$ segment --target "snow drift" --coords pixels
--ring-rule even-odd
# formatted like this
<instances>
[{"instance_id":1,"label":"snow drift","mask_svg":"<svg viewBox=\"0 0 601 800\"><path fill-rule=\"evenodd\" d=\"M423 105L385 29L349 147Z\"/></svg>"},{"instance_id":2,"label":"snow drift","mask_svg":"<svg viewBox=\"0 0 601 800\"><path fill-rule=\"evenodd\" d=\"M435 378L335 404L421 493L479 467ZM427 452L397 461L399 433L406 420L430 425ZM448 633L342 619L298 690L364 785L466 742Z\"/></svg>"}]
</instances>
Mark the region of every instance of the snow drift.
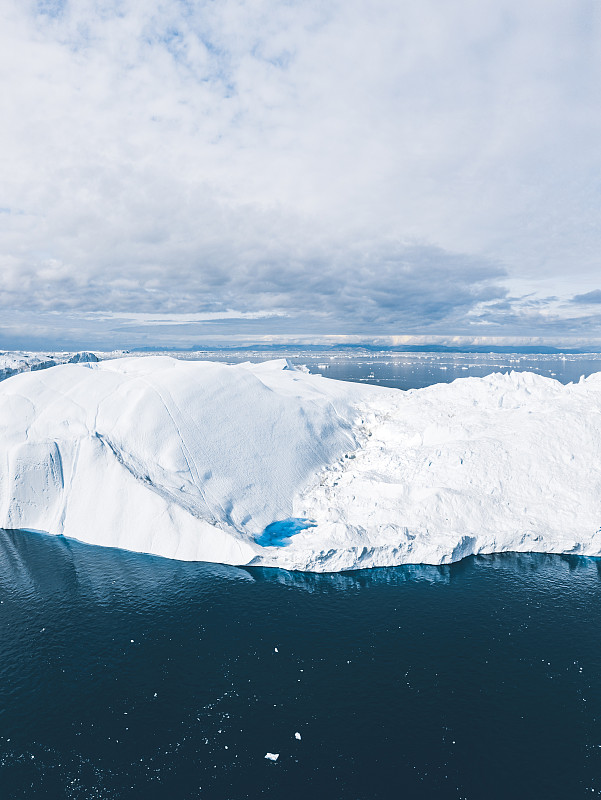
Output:
<instances>
[{"instance_id":1,"label":"snow drift","mask_svg":"<svg viewBox=\"0 0 601 800\"><path fill-rule=\"evenodd\" d=\"M470 554L512 550L601 555L601 373L570 386L529 373L494 374L407 392L335 381L291 369L285 361L230 366L158 356L72 364L16 375L0 385L0 526L61 534L87 542L182 559L327 571L410 563L447 563Z\"/></svg>"}]
</instances>

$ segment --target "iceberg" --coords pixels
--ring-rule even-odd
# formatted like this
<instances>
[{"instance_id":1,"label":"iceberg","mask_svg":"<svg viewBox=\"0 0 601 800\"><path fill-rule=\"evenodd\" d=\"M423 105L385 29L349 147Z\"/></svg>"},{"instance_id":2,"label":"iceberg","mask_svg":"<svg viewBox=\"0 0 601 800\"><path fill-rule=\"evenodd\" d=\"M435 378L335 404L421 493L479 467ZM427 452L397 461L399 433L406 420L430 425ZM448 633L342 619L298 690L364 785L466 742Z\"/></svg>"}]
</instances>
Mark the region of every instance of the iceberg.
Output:
<instances>
[{"instance_id":1,"label":"iceberg","mask_svg":"<svg viewBox=\"0 0 601 800\"><path fill-rule=\"evenodd\" d=\"M321 572L407 564L446 564L469 555L509 551L601 555L601 373L568 385L530 373L495 374L407 391L333 380L292 368L285 360L231 366L207 361L183 361L162 355L69 363L14 375L0 384L0 527L42 531L90 543L181 559Z\"/></svg>"},{"instance_id":2,"label":"iceberg","mask_svg":"<svg viewBox=\"0 0 601 800\"><path fill-rule=\"evenodd\" d=\"M0 354L0 381L24 371L46 369L62 363L75 363L93 361L99 361L98 357L94 353L88 352L66 353L65 352L44 354L27 352L2 352Z\"/></svg>"}]
</instances>

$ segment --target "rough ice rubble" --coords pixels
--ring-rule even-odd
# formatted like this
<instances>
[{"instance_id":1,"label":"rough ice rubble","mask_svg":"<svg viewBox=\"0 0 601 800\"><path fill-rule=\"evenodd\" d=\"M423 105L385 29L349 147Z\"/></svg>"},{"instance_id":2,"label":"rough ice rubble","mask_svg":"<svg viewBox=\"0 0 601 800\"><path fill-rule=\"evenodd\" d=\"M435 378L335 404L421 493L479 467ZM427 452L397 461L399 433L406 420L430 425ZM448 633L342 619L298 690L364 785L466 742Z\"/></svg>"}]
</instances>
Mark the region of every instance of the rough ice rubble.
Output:
<instances>
[{"instance_id":1,"label":"rough ice rubble","mask_svg":"<svg viewBox=\"0 0 601 800\"><path fill-rule=\"evenodd\" d=\"M16 376L0 384L0 526L41 530L89 542L188 560L203 560L314 571L332 571L409 563L445 564L471 554L513 550L601 555L601 373L569 386L529 373L494 374L484 378L468 378L409 392L335 381L289 369L285 361L229 366L208 362L185 362L166 357L144 357L63 366ZM283 520L313 521L315 526L292 525L293 535L272 546L260 546L266 527Z\"/></svg>"},{"instance_id":2,"label":"rough ice rubble","mask_svg":"<svg viewBox=\"0 0 601 800\"><path fill-rule=\"evenodd\" d=\"M320 570L325 562L330 570L378 566L406 563L441 564L459 560L467 555L508 551L566 553L601 556L601 373L568 387L533 373L514 373L459 380L408 392L372 392L363 405L364 431L369 432L355 452L331 467L317 484L300 493L295 512L300 516L310 514L319 525L293 541L296 552L283 552L278 563L282 567ZM316 532L327 546L319 548Z\"/></svg>"}]
</instances>

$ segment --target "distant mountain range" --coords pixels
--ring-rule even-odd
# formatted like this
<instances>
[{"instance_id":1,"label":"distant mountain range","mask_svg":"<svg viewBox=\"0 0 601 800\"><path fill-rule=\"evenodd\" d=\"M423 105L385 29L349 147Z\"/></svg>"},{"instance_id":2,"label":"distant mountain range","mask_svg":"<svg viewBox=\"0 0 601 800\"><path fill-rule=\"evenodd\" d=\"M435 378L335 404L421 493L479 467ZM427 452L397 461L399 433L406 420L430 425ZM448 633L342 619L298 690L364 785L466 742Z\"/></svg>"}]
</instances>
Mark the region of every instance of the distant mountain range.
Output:
<instances>
[{"instance_id":1,"label":"distant mountain range","mask_svg":"<svg viewBox=\"0 0 601 800\"><path fill-rule=\"evenodd\" d=\"M429 353L482 353L547 355L601 353L601 347L581 348L561 348L539 345L509 346L510 345L450 346L433 344L396 346L367 344L314 345L290 344L254 344L256 345L232 346L205 345L185 348L145 347L132 349L132 352L264 352L305 352L328 353L346 351L361 354L378 352Z\"/></svg>"}]
</instances>

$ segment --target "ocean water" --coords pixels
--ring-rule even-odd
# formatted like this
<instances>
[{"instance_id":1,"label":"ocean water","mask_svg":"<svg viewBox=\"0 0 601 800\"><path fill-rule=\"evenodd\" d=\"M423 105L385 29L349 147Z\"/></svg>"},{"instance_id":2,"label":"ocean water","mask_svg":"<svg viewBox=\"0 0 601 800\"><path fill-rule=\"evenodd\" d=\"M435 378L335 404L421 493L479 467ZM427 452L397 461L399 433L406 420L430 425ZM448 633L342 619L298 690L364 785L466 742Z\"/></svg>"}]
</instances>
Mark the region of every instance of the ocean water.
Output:
<instances>
[{"instance_id":1,"label":"ocean water","mask_svg":"<svg viewBox=\"0 0 601 800\"><path fill-rule=\"evenodd\" d=\"M0 800L41 798L228 799L269 797L365 800L372 798L529 798L568 800L601 794L601 559L515 554L471 558L447 567L416 566L322 575L177 562L83 544L38 533L0 530ZM412 354L395 360L388 354L350 360L343 354L330 359L299 353L293 358L315 372L407 388L469 374L486 374L496 368L532 368L566 382L601 369L594 357L544 357L451 355ZM264 758L267 753L280 754L276 762ZM266 532L284 538L289 530Z\"/></svg>"},{"instance_id":2,"label":"ocean water","mask_svg":"<svg viewBox=\"0 0 601 800\"><path fill-rule=\"evenodd\" d=\"M458 378L469 377L481 377L494 372L529 371L555 379L565 384L578 381L581 377L601 371L601 354L556 354L544 355L461 353L402 353L380 352L361 354L345 351L335 351L327 354L301 350L287 351L265 353L260 351L221 352L217 351L168 353L169 355L184 359L221 361L226 363L257 362L278 358L286 358L296 365L303 365L311 372L335 379L361 382L401 389L421 388L438 382L450 382Z\"/></svg>"},{"instance_id":3,"label":"ocean water","mask_svg":"<svg viewBox=\"0 0 601 800\"><path fill-rule=\"evenodd\" d=\"M475 798L580 798L601 794L601 561L579 557L512 554L472 558L448 567L415 566L321 575L178 562L82 544L36 533L0 531L0 796L4 798L229 798ZM280 755L276 763L264 758L267 752Z\"/></svg>"}]
</instances>

